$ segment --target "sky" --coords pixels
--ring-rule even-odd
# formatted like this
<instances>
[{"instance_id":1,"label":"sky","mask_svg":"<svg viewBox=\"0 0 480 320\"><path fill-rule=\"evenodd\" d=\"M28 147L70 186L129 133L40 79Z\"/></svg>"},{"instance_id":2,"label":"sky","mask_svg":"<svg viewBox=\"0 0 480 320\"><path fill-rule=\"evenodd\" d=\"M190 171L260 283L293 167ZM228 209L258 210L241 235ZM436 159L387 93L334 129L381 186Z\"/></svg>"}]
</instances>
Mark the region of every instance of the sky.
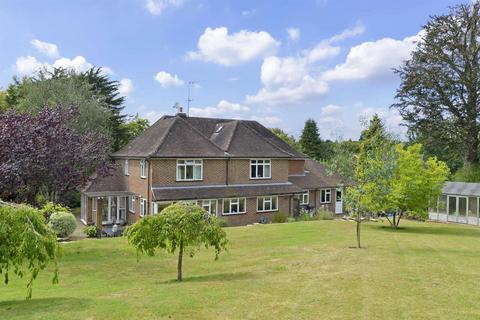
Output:
<instances>
[{"instance_id":1,"label":"sky","mask_svg":"<svg viewBox=\"0 0 480 320\"><path fill-rule=\"evenodd\" d=\"M125 112L131 115L138 114L153 122L163 115L177 113L173 107L177 102L186 108L189 86L191 90L190 116L257 120L267 127L279 127L298 138L306 119L311 118L317 121L322 139L358 139L364 120L377 113L383 118L389 129L401 135L406 131L401 118L391 106L400 81L392 70L401 64L415 47L423 26L431 16L447 13L450 7L461 2L444 0L416 1L353 0L257 1L151 0L14 1L0 0L0 88L6 88L14 76L30 75L40 68L63 67L83 71L93 66L102 67L105 73L120 82L120 92L127 97Z\"/></svg>"}]
</instances>

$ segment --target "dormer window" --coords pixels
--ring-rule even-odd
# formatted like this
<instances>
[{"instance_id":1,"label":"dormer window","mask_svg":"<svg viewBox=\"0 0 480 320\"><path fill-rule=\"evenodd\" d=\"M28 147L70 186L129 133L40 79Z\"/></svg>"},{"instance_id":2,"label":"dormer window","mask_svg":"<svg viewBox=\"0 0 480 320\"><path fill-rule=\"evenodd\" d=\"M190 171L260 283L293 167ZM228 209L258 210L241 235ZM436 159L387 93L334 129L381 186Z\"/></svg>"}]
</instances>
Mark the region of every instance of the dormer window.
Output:
<instances>
[{"instance_id":1,"label":"dormer window","mask_svg":"<svg viewBox=\"0 0 480 320\"><path fill-rule=\"evenodd\" d=\"M177 181L199 181L203 180L203 161L198 159L178 159L177 162L177 169L176 171Z\"/></svg>"},{"instance_id":2,"label":"dormer window","mask_svg":"<svg viewBox=\"0 0 480 320\"><path fill-rule=\"evenodd\" d=\"M143 160L140 160L140 174L141 178L146 178L146 163L145 159L141 159Z\"/></svg>"},{"instance_id":3,"label":"dormer window","mask_svg":"<svg viewBox=\"0 0 480 320\"><path fill-rule=\"evenodd\" d=\"M250 179L270 179L271 177L271 160L259 159L253 159L251 160L250 161Z\"/></svg>"}]
</instances>

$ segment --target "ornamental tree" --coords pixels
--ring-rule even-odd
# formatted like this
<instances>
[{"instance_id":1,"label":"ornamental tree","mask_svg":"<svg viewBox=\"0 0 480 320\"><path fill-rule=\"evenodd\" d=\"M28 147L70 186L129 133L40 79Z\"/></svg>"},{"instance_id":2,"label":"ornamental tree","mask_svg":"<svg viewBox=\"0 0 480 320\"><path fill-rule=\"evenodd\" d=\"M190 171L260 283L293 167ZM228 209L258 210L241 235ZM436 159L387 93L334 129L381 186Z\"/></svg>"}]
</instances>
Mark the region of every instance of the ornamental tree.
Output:
<instances>
[{"instance_id":1,"label":"ornamental tree","mask_svg":"<svg viewBox=\"0 0 480 320\"><path fill-rule=\"evenodd\" d=\"M169 206L163 210L159 215L145 217L141 219L127 229L126 234L129 243L137 249L137 252L153 256L158 249L165 250L171 254L178 253L177 276L177 280L182 282L182 271L183 257L186 253L192 258L196 252L203 244L206 248L213 247L215 251L215 260L217 260L220 252L226 249L227 241L225 232L219 225L217 218L208 214L201 207L180 202Z\"/></svg>"},{"instance_id":2,"label":"ornamental tree","mask_svg":"<svg viewBox=\"0 0 480 320\"><path fill-rule=\"evenodd\" d=\"M59 254L59 247L57 243L57 236L46 224L43 215L36 209L26 206L13 207L6 205L0 207L0 274L3 274L5 284L9 283L9 276L12 272L22 278L28 275L27 292L27 299L30 299L32 295L32 285L39 272L46 268L50 263L54 264L52 283L58 283L58 273L57 258Z\"/></svg>"},{"instance_id":3,"label":"ornamental tree","mask_svg":"<svg viewBox=\"0 0 480 320\"><path fill-rule=\"evenodd\" d=\"M12 110L0 114L0 177L0 197L11 200L28 202L35 205L35 196L40 192L46 193L51 201L55 201L58 193L73 190L86 184L92 178L92 174L107 175L111 166L108 160L109 142L105 136L88 130L82 133L76 131L67 124L77 115L77 108L44 108L34 115L26 113L19 114Z\"/></svg>"}]
</instances>

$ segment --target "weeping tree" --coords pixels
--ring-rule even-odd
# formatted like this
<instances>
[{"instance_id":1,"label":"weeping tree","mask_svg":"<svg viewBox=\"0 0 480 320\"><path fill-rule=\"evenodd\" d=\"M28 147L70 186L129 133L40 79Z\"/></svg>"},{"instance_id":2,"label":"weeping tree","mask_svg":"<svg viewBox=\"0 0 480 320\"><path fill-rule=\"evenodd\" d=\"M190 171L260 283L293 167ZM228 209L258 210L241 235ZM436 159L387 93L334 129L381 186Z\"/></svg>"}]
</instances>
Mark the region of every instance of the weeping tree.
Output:
<instances>
[{"instance_id":1,"label":"weeping tree","mask_svg":"<svg viewBox=\"0 0 480 320\"><path fill-rule=\"evenodd\" d=\"M44 216L36 209L26 206L13 207L9 205L2 205L0 202L0 274L3 274L5 284L9 284L11 272L22 278L28 276L27 291L27 299L31 299L33 282L41 271L45 269L49 264L54 264L52 281L54 284L58 282L58 269L57 260L59 253L59 248L56 234L46 225Z\"/></svg>"},{"instance_id":2,"label":"weeping tree","mask_svg":"<svg viewBox=\"0 0 480 320\"><path fill-rule=\"evenodd\" d=\"M141 219L127 229L126 234L129 243L137 249L137 252L153 256L157 250L165 250L169 253L173 254L177 253L178 258L177 271L177 280L182 282L182 276L183 258L186 253L192 258L202 245L208 248L213 246L215 253L215 260L217 260L220 252L226 250L227 241L225 232L219 225L217 218L208 214L205 210L198 206L180 202L169 206L163 210L161 214L153 216L148 216Z\"/></svg>"},{"instance_id":3,"label":"weeping tree","mask_svg":"<svg viewBox=\"0 0 480 320\"><path fill-rule=\"evenodd\" d=\"M401 83L396 95L397 102L391 106L398 109L408 127L410 137L415 141L423 144L428 152L449 163L453 167L457 167L460 160L467 166L479 166L480 118L480 3L475 0L470 3L456 6L447 14L432 17L423 28L421 38L411 56L396 72L400 77Z\"/></svg>"}]
</instances>

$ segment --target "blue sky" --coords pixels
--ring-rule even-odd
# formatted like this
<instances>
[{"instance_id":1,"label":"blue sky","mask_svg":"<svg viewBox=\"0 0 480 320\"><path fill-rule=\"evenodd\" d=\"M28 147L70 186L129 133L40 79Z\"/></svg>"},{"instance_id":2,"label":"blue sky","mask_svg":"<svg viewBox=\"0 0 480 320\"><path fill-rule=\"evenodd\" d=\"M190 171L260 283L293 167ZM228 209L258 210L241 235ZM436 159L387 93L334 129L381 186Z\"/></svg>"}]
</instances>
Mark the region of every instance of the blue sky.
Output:
<instances>
[{"instance_id":1,"label":"blue sky","mask_svg":"<svg viewBox=\"0 0 480 320\"><path fill-rule=\"evenodd\" d=\"M154 121L162 115L176 113L172 106L177 102L186 106L187 82L193 81L190 115L230 118L256 119L268 127L279 127L298 137L306 118L314 118L319 124L323 138L357 138L361 129L360 119L367 118L376 112L381 114L390 128L400 134L404 130L399 125L401 118L389 108L399 83L391 70L407 58L429 16L443 13L460 1L356 1L326 0L296 1L197 1L189 0L57 1L0 1L0 87L5 88L14 76L32 73L39 67L63 66L82 71L92 65L105 67L106 72L122 83L122 91L127 97L126 113L140 115Z\"/></svg>"}]
</instances>

